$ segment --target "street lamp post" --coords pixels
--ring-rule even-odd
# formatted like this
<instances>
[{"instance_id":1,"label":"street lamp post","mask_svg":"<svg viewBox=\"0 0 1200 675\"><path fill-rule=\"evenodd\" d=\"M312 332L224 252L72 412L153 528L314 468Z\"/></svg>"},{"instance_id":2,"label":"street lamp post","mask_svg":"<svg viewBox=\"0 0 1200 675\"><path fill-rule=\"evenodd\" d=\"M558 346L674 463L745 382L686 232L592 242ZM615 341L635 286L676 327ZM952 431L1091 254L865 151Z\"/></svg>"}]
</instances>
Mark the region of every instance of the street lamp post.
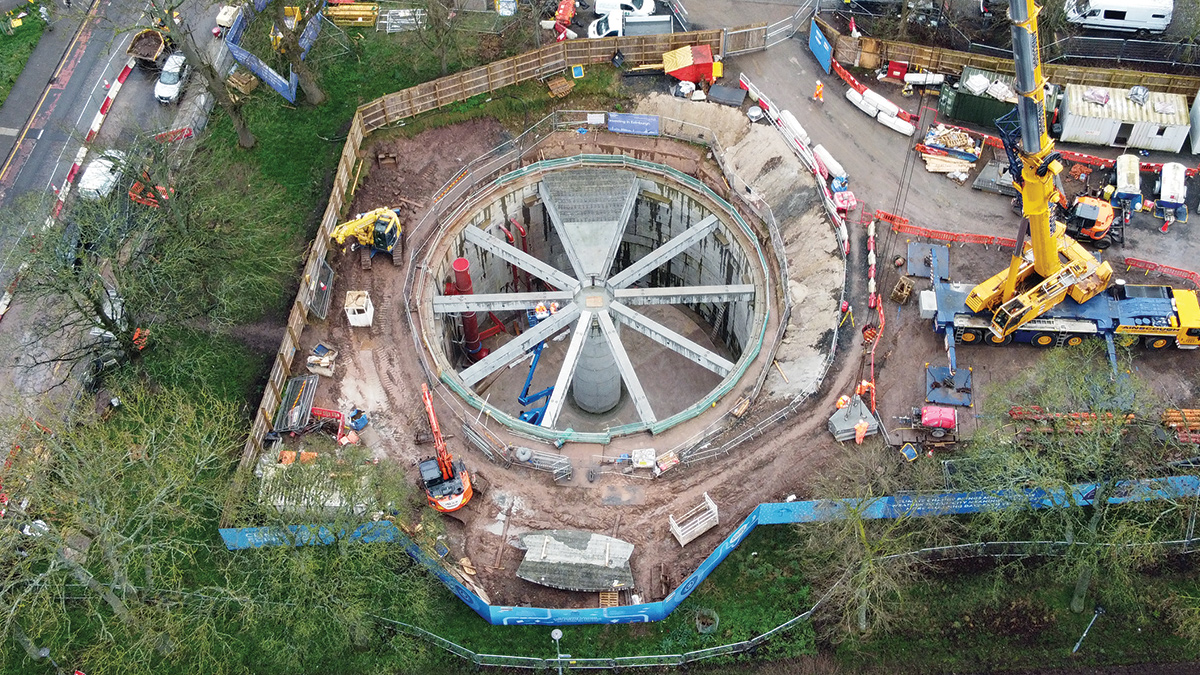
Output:
<instances>
[{"instance_id":1,"label":"street lamp post","mask_svg":"<svg viewBox=\"0 0 1200 675\"><path fill-rule=\"evenodd\" d=\"M551 636L555 643L556 647L558 670L559 675L562 675L563 669L562 660L565 658L571 658L571 654L563 654L559 646L559 642L563 635L562 631L556 628L551 631Z\"/></svg>"},{"instance_id":2,"label":"street lamp post","mask_svg":"<svg viewBox=\"0 0 1200 675\"><path fill-rule=\"evenodd\" d=\"M43 646L38 652L38 656L44 659L48 659L55 668L56 672L61 675L62 670L58 663L51 657L49 648Z\"/></svg>"},{"instance_id":3,"label":"street lamp post","mask_svg":"<svg viewBox=\"0 0 1200 675\"><path fill-rule=\"evenodd\" d=\"M1072 655L1079 651L1085 638L1098 617L1106 612L1103 607L1097 604L1094 611L1094 615L1076 644L1072 650Z\"/></svg>"}]
</instances>

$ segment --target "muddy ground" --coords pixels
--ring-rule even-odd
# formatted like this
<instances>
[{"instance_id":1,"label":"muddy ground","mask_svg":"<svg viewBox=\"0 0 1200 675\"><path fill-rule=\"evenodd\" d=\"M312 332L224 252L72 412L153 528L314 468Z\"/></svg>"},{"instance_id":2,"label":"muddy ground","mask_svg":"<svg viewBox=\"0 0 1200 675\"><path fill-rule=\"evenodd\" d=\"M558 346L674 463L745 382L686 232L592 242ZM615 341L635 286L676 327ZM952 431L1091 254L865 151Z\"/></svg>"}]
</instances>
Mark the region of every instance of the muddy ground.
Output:
<instances>
[{"instance_id":1,"label":"muddy ground","mask_svg":"<svg viewBox=\"0 0 1200 675\"><path fill-rule=\"evenodd\" d=\"M855 447L834 442L824 427L837 397L851 390L869 368L860 330L864 321L881 322L867 306L865 227L855 225L846 283L854 317L847 316L836 349L837 357L821 388L801 411L726 457L690 468L680 467L653 481L644 476L605 474L591 481L578 477L566 486L554 486L548 474L492 464L464 443L451 412L462 411L462 403L440 400L437 407L454 454L464 456L484 491L446 523L451 559L470 556L493 603L544 606L597 606L594 594L561 592L516 579L515 572L523 553L511 544L519 533L537 529L568 528L594 531L632 541L636 547L632 562L639 598L658 600L678 584L758 503L806 495L813 476L823 464ZM370 273L359 270L358 255L335 255L334 301L328 321L305 329L305 346L321 340L341 350L338 381L322 380L315 404L345 409L355 404L371 412L372 424L363 435L367 446L410 467L433 451L415 440L427 427L419 396L422 374L413 353L419 347L409 330L402 298L405 268L395 268L381 255ZM415 138L383 140L365 152L371 171L355 194L352 211L363 211L407 199L402 217L407 226L417 222L437 189L466 162L495 146L505 135L496 122L483 120L424 132ZM918 316L914 299L901 308L887 301L883 306L884 332L876 351L879 415L886 428L898 426L896 418L923 401L925 364L945 362L941 339ZM1138 359L1137 368L1170 401L1197 408L1196 378L1200 365L1195 352L1170 351ZM989 385L1013 375L1038 355L1029 346L977 347L959 351L959 365L973 368L975 397L986 397ZM682 549L668 532L667 515L679 515L700 503L706 491L719 506L722 524ZM953 247L950 258L952 279L970 281L988 277L1007 262L1007 252L973 246ZM377 307L374 327L351 330L341 312L341 295L352 289L369 289ZM904 236L880 233L880 291L886 296L898 275L883 262L906 253ZM720 176L696 152L669 148L673 159L712 180ZM563 451L574 457L605 454L610 447L569 447ZM760 419L780 404L765 397L747 418ZM663 139L636 139L642 153L658 152ZM810 258L830 253L824 241L810 248ZM630 442L662 447L660 439L640 438ZM396 163L374 161L377 153L396 155ZM974 426L973 414L963 415L965 432ZM803 246L787 255L803 260ZM795 297L805 310L808 302L801 293ZM425 233L409 231L407 236L420 239ZM929 282L916 279L917 292ZM812 223L807 211L797 218Z\"/></svg>"}]
</instances>

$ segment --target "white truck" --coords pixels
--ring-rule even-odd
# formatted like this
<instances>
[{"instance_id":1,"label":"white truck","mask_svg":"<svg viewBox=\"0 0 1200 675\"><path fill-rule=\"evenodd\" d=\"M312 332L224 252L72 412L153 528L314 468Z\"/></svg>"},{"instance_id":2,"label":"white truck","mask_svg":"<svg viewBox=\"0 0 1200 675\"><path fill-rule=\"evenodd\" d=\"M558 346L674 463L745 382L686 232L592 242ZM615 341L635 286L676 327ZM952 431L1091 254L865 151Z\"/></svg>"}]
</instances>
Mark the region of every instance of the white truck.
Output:
<instances>
[{"instance_id":1,"label":"white truck","mask_svg":"<svg viewBox=\"0 0 1200 675\"><path fill-rule=\"evenodd\" d=\"M674 20L671 15L657 15L643 16L631 15L627 16L621 12L615 12L599 18L590 24L588 30L588 38L595 38L668 34L673 32Z\"/></svg>"},{"instance_id":2,"label":"white truck","mask_svg":"<svg viewBox=\"0 0 1200 675\"><path fill-rule=\"evenodd\" d=\"M1173 13L1173 0L1068 0L1065 9L1068 21L1087 28L1144 33L1160 33L1166 30L1171 22Z\"/></svg>"}]
</instances>

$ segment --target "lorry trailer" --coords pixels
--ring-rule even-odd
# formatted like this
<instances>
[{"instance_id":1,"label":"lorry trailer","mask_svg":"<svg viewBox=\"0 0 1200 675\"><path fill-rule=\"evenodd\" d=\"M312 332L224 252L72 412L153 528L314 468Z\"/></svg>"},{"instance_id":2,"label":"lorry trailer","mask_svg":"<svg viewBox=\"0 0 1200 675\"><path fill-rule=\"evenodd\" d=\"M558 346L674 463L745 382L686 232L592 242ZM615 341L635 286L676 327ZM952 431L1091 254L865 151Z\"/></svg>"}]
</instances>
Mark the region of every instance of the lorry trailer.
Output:
<instances>
[{"instance_id":1,"label":"lorry trailer","mask_svg":"<svg viewBox=\"0 0 1200 675\"><path fill-rule=\"evenodd\" d=\"M1004 345L1012 342L1027 343L1038 347L1075 346L1090 338L1102 338L1108 342L1110 359L1115 362L1115 345L1131 346L1140 342L1149 350L1159 350L1173 345L1181 349L1195 349L1200 346L1200 303L1196 291L1155 285L1128 285L1119 281L1104 292L1080 304L1069 297L1039 317L1026 323L1010 334L1000 337L991 330L991 316L987 313L974 313L967 307L966 300L972 289L972 285L937 281L931 289L920 293L921 318L932 319L935 332L944 335L954 368L954 346L970 344Z\"/></svg>"}]
</instances>

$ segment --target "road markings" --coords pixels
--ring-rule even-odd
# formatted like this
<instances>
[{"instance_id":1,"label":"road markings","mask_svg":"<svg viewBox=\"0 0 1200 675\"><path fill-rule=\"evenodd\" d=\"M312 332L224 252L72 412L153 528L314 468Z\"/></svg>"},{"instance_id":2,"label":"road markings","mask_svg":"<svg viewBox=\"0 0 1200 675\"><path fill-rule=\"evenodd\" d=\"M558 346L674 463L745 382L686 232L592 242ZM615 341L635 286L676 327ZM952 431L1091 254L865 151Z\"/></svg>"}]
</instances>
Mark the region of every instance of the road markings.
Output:
<instances>
[{"instance_id":1,"label":"road markings","mask_svg":"<svg viewBox=\"0 0 1200 675\"><path fill-rule=\"evenodd\" d=\"M20 129L16 128L0 127L0 135L7 136L16 136L20 133Z\"/></svg>"}]
</instances>

